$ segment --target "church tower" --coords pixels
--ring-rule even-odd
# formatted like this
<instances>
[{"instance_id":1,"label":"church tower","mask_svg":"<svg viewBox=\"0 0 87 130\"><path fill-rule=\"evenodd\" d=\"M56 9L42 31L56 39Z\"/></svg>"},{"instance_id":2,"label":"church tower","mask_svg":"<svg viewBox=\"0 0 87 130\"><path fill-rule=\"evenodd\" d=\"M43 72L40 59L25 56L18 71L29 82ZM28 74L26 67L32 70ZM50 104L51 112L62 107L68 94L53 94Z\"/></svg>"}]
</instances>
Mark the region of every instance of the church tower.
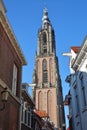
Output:
<instances>
[{"instance_id":1,"label":"church tower","mask_svg":"<svg viewBox=\"0 0 87 130\"><path fill-rule=\"evenodd\" d=\"M59 73L58 59L56 55L56 51L55 38L54 30L52 26L48 16L48 12L47 9L44 9L44 11L42 21L42 25L40 29L38 31L38 46L37 53L35 59L35 65L33 77L33 83L37 84L36 85L33 89L33 97L35 102L36 108L36 109L40 110L44 110L49 115L50 121L54 123L56 129L57 128L61 128L61 130L65 130L65 127L64 129L63 125L65 122L64 114L63 99L62 92L61 81Z\"/></svg>"}]
</instances>

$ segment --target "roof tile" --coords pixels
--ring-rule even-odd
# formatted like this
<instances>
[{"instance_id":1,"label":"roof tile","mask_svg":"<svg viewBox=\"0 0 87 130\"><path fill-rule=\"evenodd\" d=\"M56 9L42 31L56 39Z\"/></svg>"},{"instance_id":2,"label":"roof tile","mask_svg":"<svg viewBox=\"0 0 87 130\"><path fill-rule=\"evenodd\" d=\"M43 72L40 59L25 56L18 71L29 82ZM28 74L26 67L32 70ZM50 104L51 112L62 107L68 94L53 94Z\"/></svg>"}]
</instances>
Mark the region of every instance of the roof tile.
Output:
<instances>
[{"instance_id":1,"label":"roof tile","mask_svg":"<svg viewBox=\"0 0 87 130\"><path fill-rule=\"evenodd\" d=\"M71 49L76 53L78 53L79 52L81 47L79 46L72 46Z\"/></svg>"},{"instance_id":2,"label":"roof tile","mask_svg":"<svg viewBox=\"0 0 87 130\"><path fill-rule=\"evenodd\" d=\"M46 111L40 110L36 110L35 113L41 117L43 118L44 117L48 117L48 113L47 115Z\"/></svg>"}]
</instances>

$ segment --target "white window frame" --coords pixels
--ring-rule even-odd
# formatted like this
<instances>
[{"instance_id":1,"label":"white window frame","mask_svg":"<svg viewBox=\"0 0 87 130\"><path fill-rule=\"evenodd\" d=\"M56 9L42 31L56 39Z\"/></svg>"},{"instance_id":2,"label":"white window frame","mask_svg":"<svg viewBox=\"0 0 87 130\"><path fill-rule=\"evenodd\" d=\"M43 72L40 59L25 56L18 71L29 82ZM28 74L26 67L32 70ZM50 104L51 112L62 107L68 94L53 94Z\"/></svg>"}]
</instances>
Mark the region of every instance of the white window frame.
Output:
<instances>
[{"instance_id":1,"label":"white window frame","mask_svg":"<svg viewBox=\"0 0 87 130\"><path fill-rule=\"evenodd\" d=\"M21 122L22 122L27 125L27 126L31 128L31 116L32 118L31 108L25 104L27 104L27 102L25 100L23 104L22 102L21 109ZM29 117L29 121L28 123L28 119ZM24 115L26 114L26 116ZM26 113L25 112L26 110ZM22 116L22 114L23 114L23 115ZM29 114L29 115L28 116L28 114ZM26 118L27 119L25 119L25 118ZM26 120L26 123L25 121Z\"/></svg>"},{"instance_id":2,"label":"white window frame","mask_svg":"<svg viewBox=\"0 0 87 130\"><path fill-rule=\"evenodd\" d=\"M16 95L17 85L17 70L18 72L17 67L14 63L13 68L13 74L12 87L12 91L13 95Z\"/></svg>"},{"instance_id":3,"label":"white window frame","mask_svg":"<svg viewBox=\"0 0 87 130\"><path fill-rule=\"evenodd\" d=\"M31 113L31 109L29 107L28 113L28 115L29 113L28 118L30 118L30 122L27 122L28 126L31 127L31 116L32 118ZM28 123L29 123L29 124L28 125Z\"/></svg>"}]
</instances>

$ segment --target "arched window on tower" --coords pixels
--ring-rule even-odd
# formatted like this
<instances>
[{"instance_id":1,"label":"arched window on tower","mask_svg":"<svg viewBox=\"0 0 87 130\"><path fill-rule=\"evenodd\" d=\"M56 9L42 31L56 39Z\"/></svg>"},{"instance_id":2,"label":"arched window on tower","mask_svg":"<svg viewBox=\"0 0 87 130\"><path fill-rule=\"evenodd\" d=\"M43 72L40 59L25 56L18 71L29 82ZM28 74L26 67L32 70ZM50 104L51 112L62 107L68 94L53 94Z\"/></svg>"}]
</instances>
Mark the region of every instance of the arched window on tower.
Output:
<instances>
[{"instance_id":1,"label":"arched window on tower","mask_svg":"<svg viewBox=\"0 0 87 130\"><path fill-rule=\"evenodd\" d=\"M43 76L42 74L43 78L43 83L47 83L48 81L48 75L47 66L47 62L44 58L42 65L42 70L43 68L42 72L43 70Z\"/></svg>"},{"instance_id":2,"label":"arched window on tower","mask_svg":"<svg viewBox=\"0 0 87 130\"><path fill-rule=\"evenodd\" d=\"M52 92L49 90L47 93L47 111L51 121L52 118L52 107L53 109L52 102Z\"/></svg>"},{"instance_id":3,"label":"arched window on tower","mask_svg":"<svg viewBox=\"0 0 87 130\"><path fill-rule=\"evenodd\" d=\"M40 62L41 61L37 60L36 67L36 71L37 79L37 83L39 83L40 71Z\"/></svg>"},{"instance_id":4,"label":"arched window on tower","mask_svg":"<svg viewBox=\"0 0 87 130\"><path fill-rule=\"evenodd\" d=\"M42 37L42 44L43 54L47 54L47 37L46 32L43 32Z\"/></svg>"},{"instance_id":5,"label":"arched window on tower","mask_svg":"<svg viewBox=\"0 0 87 130\"><path fill-rule=\"evenodd\" d=\"M43 95L41 91L38 93L38 109L41 110L42 110L43 106Z\"/></svg>"},{"instance_id":6,"label":"arched window on tower","mask_svg":"<svg viewBox=\"0 0 87 130\"><path fill-rule=\"evenodd\" d=\"M53 61L51 57L49 61L49 66L50 78L50 82L52 85L53 81Z\"/></svg>"}]
</instances>

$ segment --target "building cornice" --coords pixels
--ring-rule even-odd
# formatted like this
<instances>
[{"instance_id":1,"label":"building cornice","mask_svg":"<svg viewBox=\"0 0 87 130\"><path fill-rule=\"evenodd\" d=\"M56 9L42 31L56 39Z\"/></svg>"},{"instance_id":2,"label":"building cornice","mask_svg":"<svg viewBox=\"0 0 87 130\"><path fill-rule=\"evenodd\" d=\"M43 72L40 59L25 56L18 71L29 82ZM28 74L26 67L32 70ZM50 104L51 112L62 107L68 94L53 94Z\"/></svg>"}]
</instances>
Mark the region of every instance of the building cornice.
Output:
<instances>
[{"instance_id":1,"label":"building cornice","mask_svg":"<svg viewBox=\"0 0 87 130\"><path fill-rule=\"evenodd\" d=\"M5 14L7 11L5 6L3 0L0 0L0 10Z\"/></svg>"},{"instance_id":2,"label":"building cornice","mask_svg":"<svg viewBox=\"0 0 87 130\"><path fill-rule=\"evenodd\" d=\"M80 50L75 59L71 66L75 71L77 70L83 61L86 55L87 51L87 35L84 40Z\"/></svg>"},{"instance_id":3,"label":"building cornice","mask_svg":"<svg viewBox=\"0 0 87 130\"><path fill-rule=\"evenodd\" d=\"M18 43L14 33L13 32L11 26L10 26L8 21L5 15L0 11L0 21L6 33L9 38L9 40L10 40L12 45L16 52L18 56L21 61L22 65L26 65L27 63L22 51L22 50Z\"/></svg>"}]
</instances>

